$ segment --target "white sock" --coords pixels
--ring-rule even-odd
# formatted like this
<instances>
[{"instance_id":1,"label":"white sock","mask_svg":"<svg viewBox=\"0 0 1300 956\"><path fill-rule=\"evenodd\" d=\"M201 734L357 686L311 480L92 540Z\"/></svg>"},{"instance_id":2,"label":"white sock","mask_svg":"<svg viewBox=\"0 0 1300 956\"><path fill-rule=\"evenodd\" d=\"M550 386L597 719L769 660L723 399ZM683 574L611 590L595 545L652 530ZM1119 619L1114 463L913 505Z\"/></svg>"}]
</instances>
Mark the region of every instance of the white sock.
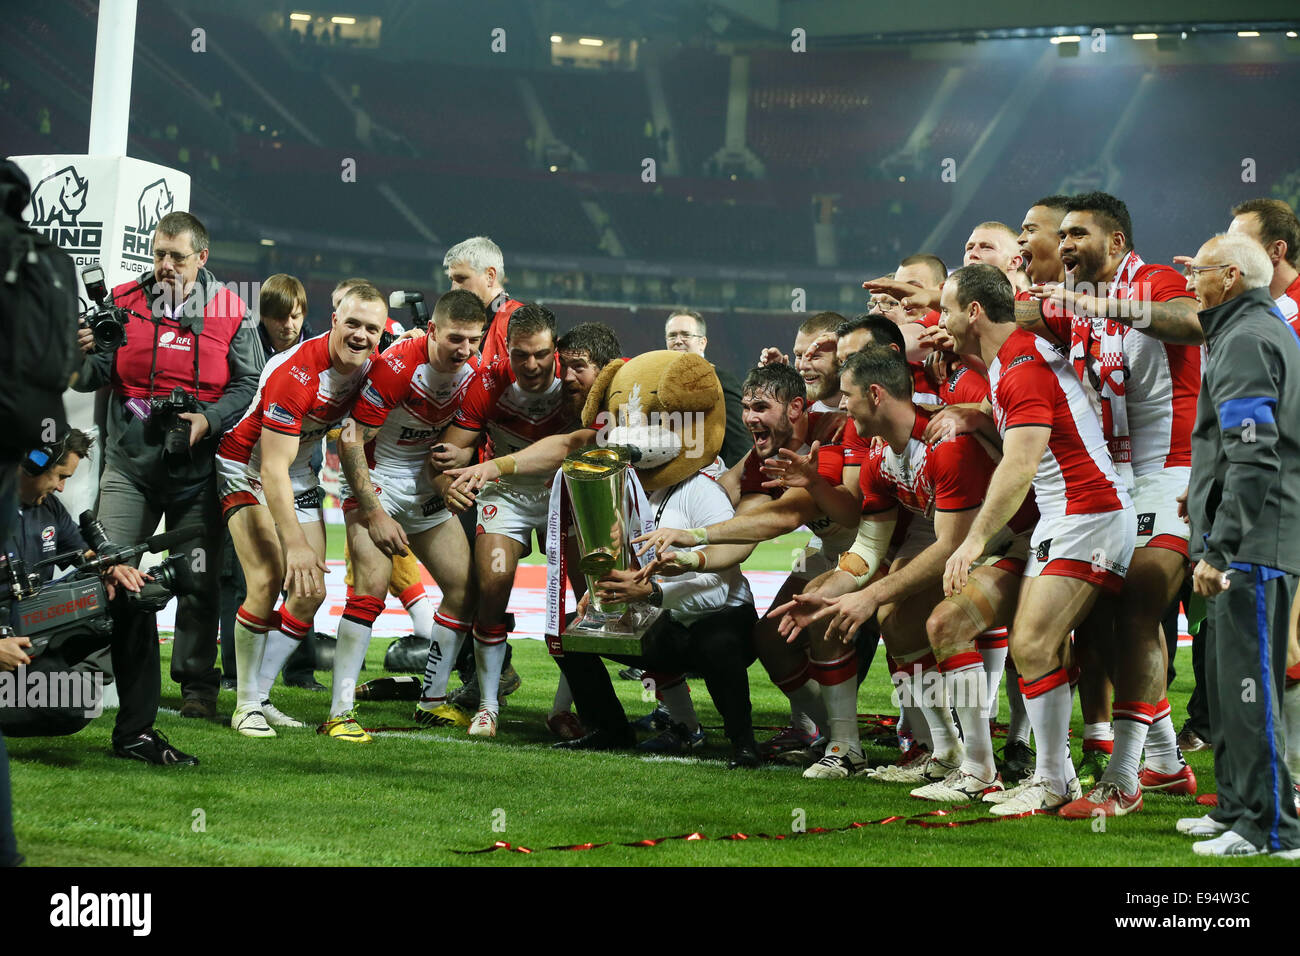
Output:
<instances>
[{"instance_id":1,"label":"white sock","mask_svg":"<svg viewBox=\"0 0 1300 956\"><path fill-rule=\"evenodd\" d=\"M287 660L297 648L300 642L278 630L271 630L266 633L265 647L257 680L257 703L267 700L276 678L284 666Z\"/></svg>"},{"instance_id":2,"label":"white sock","mask_svg":"<svg viewBox=\"0 0 1300 956\"><path fill-rule=\"evenodd\" d=\"M420 708L431 711L445 702L448 681L463 642L468 633L468 629L456 630L439 623L434 623L431 634L431 643L421 690Z\"/></svg>"},{"instance_id":3,"label":"white sock","mask_svg":"<svg viewBox=\"0 0 1300 956\"><path fill-rule=\"evenodd\" d=\"M1286 763L1294 783L1300 783L1300 683L1284 688L1283 699L1283 708L1286 731Z\"/></svg>"},{"instance_id":4,"label":"white sock","mask_svg":"<svg viewBox=\"0 0 1300 956\"><path fill-rule=\"evenodd\" d=\"M331 720L341 716L354 709L356 684L363 665L371 636L372 627L344 617L340 621L337 632L337 643L334 658L331 707L330 714Z\"/></svg>"},{"instance_id":5,"label":"white sock","mask_svg":"<svg viewBox=\"0 0 1300 956\"><path fill-rule=\"evenodd\" d=\"M948 703L955 709L964 735L965 756L960 768L982 780L991 781L997 774L987 713L987 679L982 667L977 665L944 672L943 677Z\"/></svg>"},{"instance_id":6,"label":"white sock","mask_svg":"<svg viewBox=\"0 0 1300 956\"><path fill-rule=\"evenodd\" d=\"M1149 725L1140 719L1123 718L1117 715L1114 725L1114 747L1112 755L1102 779L1116 784L1127 794L1135 793L1138 789L1138 768Z\"/></svg>"},{"instance_id":7,"label":"white sock","mask_svg":"<svg viewBox=\"0 0 1300 956\"><path fill-rule=\"evenodd\" d=\"M942 675L935 666L911 675L909 679L913 702L917 703L923 722L928 729L931 742L931 755L948 763L960 762L963 751L958 730L953 720L951 710L946 704Z\"/></svg>"},{"instance_id":8,"label":"white sock","mask_svg":"<svg viewBox=\"0 0 1300 956\"><path fill-rule=\"evenodd\" d=\"M794 690L786 692L791 706L791 726L808 734L817 734L823 725L828 724L829 719L821 685L813 680L809 680Z\"/></svg>"},{"instance_id":9,"label":"white sock","mask_svg":"<svg viewBox=\"0 0 1300 956\"><path fill-rule=\"evenodd\" d=\"M1007 743L1016 742L1029 744L1032 726L1027 713L1019 683L1019 676L1012 665L1005 665L1006 691L1009 708Z\"/></svg>"},{"instance_id":10,"label":"white sock","mask_svg":"<svg viewBox=\"0 0 1300 956\"><path fill-rule=\"evenodd\" d=\"M555 684L555 699L551 701L551 716L553 717L557 714L566 714L573 710L573 691L569 689L569 678L564 676L564 671L560 671L560 678Z\"/></svg>"},{"instance_id":11,"label":"white sock","mask_svg":"<svg viewBox=\"0 0 1300 956\"><path fill-rule=\"evenodd\" d=\"M414 636L423 639L428 639L435 629L434 611L431 602L425 597L421 597L406 608L412 622Z\"/></svg>"},{"instance_id":12,"label":"white sock","mask_svg":"<svg viewBox=\"0 0 1300 956\"><path fill-rule=\"evenodd\" d=\"M1153 722L1147 731L1145 742L1145 758L1147 767L1159 774L1174 774L1181 771L1185 763L1177 744L1177 738L1170 713L1166 710L1165 714Z\"/></svg>"},{"instance_id":13,"label":"white sock","mask_svg":"<svg viewBox=\"0 0 1300 956\"><path fill-rule=\"evenodd\" d=\"M236 709L255 708L261 704L259 680L258 676L265 650L267 634L251 631L237 616L234 628L234 637L236 653L236 672L238 684Z\"/></svg>"},{"instance_id":14,"label":"white sock","mask_svg":"<svg viewBox=\"0 0 1300 956\"><path fill-rule=\"evenodd\" d=\"M857 685L855 680L850 679L831 685L821 685L821 697L826 707L829 738L828 746L839 745L852 752L861 754L860 734L857 719Z\"/></svg>"},{"instance_id":15,"label":"white sock","mask_svg":"<svg viewBox=\"0 0 1300 956\"><path fill-rule=\"evenodd\" d=\"M500 678L503 667L507 646L505 639L489 644L480 639L476 633L474 639L474 650L480 695L480 708L485 708L495 714L499 713L499 702L498 697Z\"/></svg>"},{"instance_id":16,"label":"white sock","mask_svg":"<svg viewBox=\"0 0 1300 956\"><path fill-rule=\"evenodd\" d=\"M699 730L699 723L687 683L684 679L666 689L661 689L660 694L664 706L667 710L673 722L682 724L693 733Z\"/></svg>"},{"instance_id":17,"label":"white sock","mask_svg":"<svg viewBox=\"0 0 1300 956\"><path fill-rule=\"evenodd\" d=\"M1110 721L1091 723L1084 723L1083 741L1112 741L1116 740L1115 729Z\"/></svg>"},{"instance_id":18,"label":"white sock","mask_svg":"<svg viewBox=\"0 0 1300 956\"><path fill-rule=\"evenodd\" d=\"M915 745L921 746L933 753L934 747L928 723L924 714L920 708L906 705L901 710L900 730L910 734Z\"/></svg>"},{"instance_id":19,"label":"white sock","mask_svg":"<svg viewBox=\"0 0 1300 956\"><path fill-rule=\"evenodd\" d=\"M1075 775L1069 759L1068 736L1073 697L1067 680L1061 684L1034 698L1025 697L1024 702L1037 745L1035 775L1047 781L1052 791L1059 795L1066 795L1069 780Z\"/></svg>"},{"instance_id":20,"label":"white sock","mask_svg":"<svg viewBox=\"0 0 1300 956\"><path fill-rule=\"evenodd\" d=\"M987 705L985 719L996 721L999 715L1000 705L1000 687L1007 657L1007 646L987 647L979 646L978 650L983 661L986 680Z\"/></svg>"}]
</instances>

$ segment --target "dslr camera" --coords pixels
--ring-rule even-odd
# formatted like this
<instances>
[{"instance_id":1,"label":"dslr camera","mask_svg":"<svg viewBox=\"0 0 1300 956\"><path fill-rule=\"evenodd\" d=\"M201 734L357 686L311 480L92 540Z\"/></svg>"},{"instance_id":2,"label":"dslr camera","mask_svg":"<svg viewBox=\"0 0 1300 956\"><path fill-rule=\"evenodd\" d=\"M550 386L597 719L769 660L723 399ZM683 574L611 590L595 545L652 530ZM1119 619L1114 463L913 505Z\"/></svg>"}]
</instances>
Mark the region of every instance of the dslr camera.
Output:
<instances>
[{"instance_id":1,"label":"dslr camera","mask_svg":"<svg viewBox=\"0 0 1300 956\"><path fill-rule=\"evenodd\" d=\"M115 350L126 342L126 326L128 310L111 302L102 266L90 266L82 270L83 283L93 303L79 318L79 324L90 328L93 335L96 351L103 352Z\"/></svg>"},{"instance_id":2,"label":"dslr camera","mask_svg":"<svg viewBox=\"0 0 1300 956\"><path fill-rule=\"evenodd\" d=\"M197 413L202 410L196 399L182 388L177 385L168 397L151 399L149 425L161 437L165 456L188 456L190 446L191 422L179 417L182 413Z\"/></svg>"}]
</instances>

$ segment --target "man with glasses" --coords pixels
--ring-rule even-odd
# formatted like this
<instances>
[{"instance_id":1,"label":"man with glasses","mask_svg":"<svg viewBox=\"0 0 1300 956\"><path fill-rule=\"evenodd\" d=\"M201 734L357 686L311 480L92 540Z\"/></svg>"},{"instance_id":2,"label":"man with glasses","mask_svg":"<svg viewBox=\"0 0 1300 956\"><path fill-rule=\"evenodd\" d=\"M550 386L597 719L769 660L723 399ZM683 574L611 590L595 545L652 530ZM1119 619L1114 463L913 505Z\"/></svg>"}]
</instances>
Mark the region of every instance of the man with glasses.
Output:
<instances>
[{"instance_id":1,"label":"man with glasses","mask_svg":"<svg viewBox=\"0 0 1300 956\"><path fill-rule=\"evenodd\" d=\"M1187 289L1195 294L1206 351L1205 372L1196 408L1189 493L1184 507L1190 519L1194 591L1208 600L1204 628L1206 671L1218 803L1207 816L1180 818L1177 831L1204 839L1192 846L1196 855L1218 857L1270 854L1283 859L1300 859L1300 830L1290 769L1285 761L1287 730L1282 711L1287 658L1286 636L1300 567L1296 480L1300 446L1290 425L1300 414L1296 333L1284 322L1269 288L1274 266L1255 238L1229 232L1209 239L1192 258L1177 257L1187 268Z\"/></svg>"},{"instance_id":2,"label":"man with glasses","mask_svg":"<svg viewBox=\"0 0 1300 956\"><path fill-rule=\"evenodd\" d=\"M742 419L740 383L731 372L715 365L715 370L722 386L726 411L726 427L723 445L720 454L727 467L731 467L747 455L752 443ZM671 311L665 326L666 349L687 352L704 356L708 340L706 334L707 329L705 321L698 311L687 308L678 308Z\"/></svg>"},{"instance_id":3,"label":"man with glasses","mask_svg":"<svg viewBox=\"0 0 1300 956\"><path fill-rule=\"evenodd\" d=\"M203 223L187 212L172 212L160 219L152 240L154 270L112 290L116 304L128 309L124 342L113 350L97 351L89 328L79 331L79 344L85 354L74 388L85 392L111 386L98 516L111 540L126 545L146 539L164 516L169 530L192 526L203 529L189 544L198 585L195 593L180 598L170 672L183 691L182 717L215 718L219 673L215 667L222 533L215 481L214 457L219 437L243 415L254 395L263 361L255 323L245 320L247 305L208 271L209 237ZM180 408L168 401L179 389Z\"/></svg>"}]
</instances>

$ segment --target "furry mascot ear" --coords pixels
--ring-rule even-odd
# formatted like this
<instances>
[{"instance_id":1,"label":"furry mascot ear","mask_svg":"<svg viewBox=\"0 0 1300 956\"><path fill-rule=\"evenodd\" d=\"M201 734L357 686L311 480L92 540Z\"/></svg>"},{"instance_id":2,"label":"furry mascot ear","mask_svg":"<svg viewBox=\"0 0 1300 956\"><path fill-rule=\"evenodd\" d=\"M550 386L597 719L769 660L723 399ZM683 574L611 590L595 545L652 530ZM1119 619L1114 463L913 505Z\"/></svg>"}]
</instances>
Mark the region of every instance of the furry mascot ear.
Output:
<instances>
[{"instance_id":1,"label":"furry mascot ear","mask_svg":"<svg viewBox=\"0 0 1300 956\"><path fill-rule=\"evenodd\" d=\"M620 358L609 361L601 370L591 388L582 413L582 422L584 427L589 428L593 427L597 417L602 411L610 384L618 370L624 365L626 360Z\"/></svg>"},{"instance_id":2,"label":"furry mascot ear","mask_svg":"<svg viewBox=\"0 0 1300 956\"><path fill-rule=\"evenodd\" d=\"M685 353L663 368L657 388L659 401L663 408L684 412L708 411L723 402L723 394L713 366L702 356L692 353Z\"/></svg>"}]
</instances>

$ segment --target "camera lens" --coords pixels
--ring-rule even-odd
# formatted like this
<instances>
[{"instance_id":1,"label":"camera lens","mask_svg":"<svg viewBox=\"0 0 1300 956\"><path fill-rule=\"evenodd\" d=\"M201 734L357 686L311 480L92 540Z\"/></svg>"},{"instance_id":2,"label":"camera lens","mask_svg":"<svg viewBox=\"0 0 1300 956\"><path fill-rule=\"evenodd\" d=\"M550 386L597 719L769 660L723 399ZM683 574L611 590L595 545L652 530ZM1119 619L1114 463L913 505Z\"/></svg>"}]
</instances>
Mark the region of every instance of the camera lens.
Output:
<instances>
[{"instance_id":1,"label":"camera lens","mask_svg":"<svg viewBox=\"0 0 1300 956\"><path fill-rule=\"evenodd\" d=\"M125 328L112 316L97 318L92 327L92 334L96 347L102 351L117 349L125 340Z\"/></svg>"}]
</instances>

